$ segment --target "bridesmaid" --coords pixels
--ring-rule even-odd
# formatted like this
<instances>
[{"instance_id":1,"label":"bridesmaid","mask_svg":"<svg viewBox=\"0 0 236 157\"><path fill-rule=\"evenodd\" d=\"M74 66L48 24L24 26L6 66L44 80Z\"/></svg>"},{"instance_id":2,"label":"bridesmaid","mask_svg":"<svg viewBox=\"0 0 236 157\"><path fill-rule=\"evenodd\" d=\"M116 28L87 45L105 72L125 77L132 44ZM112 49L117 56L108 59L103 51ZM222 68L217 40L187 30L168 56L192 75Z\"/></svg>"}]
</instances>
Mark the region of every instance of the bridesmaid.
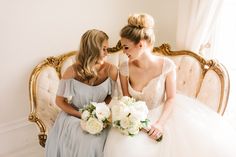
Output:
<instances>
[{"instance_id":1,"label":"bridesmaid","mask_svg":"<svg viewBox=\"0 0 236 157\"><path fill-rule=\"evenodd\" d=\"M80 46L75 63L67 69L59 83L56 99L56 103L62 110L59 114L55 122L53 127L50 131L46 143L46 157L103 157L103 148L107 137L108 129L104 129L100 135L92 135L85 132L81 129L80 122L81 114L80 109L90 102L104 102L109 103L111 99L112 85L117 78L118 72L117 68L113 65L105 61L107 55L108 41L108 37L105 32L93 29L84 33L81 39ZM72 104L67 103L64 99L68 97L72 97Z\"/></svg>"}]
</instances>

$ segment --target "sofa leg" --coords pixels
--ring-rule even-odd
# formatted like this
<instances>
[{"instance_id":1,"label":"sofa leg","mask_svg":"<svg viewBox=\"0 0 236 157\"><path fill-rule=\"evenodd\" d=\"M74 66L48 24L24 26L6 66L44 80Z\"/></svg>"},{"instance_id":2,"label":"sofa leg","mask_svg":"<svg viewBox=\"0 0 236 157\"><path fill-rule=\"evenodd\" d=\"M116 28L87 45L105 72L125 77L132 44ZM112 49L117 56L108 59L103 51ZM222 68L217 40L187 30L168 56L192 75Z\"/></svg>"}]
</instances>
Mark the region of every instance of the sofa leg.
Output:
<instances>
[{"instance_id":1,"label":"sofa leg","mask_svg":"<svg viewBox=\"0 0 236 157\"><path fill-rule=\"evenodd\" d=\"M42 147L45 147L47 136L46 134L42 133L38 135L39 143Z\"/></svg>"}]
</instances>

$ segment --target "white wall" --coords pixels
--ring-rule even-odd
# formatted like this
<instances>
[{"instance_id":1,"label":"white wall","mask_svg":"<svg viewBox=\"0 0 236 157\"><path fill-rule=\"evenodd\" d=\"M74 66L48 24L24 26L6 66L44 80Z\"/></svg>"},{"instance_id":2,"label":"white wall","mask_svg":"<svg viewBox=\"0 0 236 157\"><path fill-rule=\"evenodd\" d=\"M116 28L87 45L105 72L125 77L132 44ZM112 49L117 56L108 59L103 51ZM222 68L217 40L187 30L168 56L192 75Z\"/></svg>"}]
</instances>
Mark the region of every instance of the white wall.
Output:
<instances>
[{"instance_id":1,"label":"white wall","mask_svg":"<svg viewBox=\"0 0 236 157\"><path fill-rule=\"evenodd\" d=\"M119 38L119 31L126 23L127 18L130 13L143 12L151 14L154 18L156 23L155 30L157 41L156 46L164 42L171 44L173 48L175 47L177 12L177 0L87 0L8 0L0 0L0 69L1 73L0 78L0 130L0 139L4 136L7 141L6 135L11 136L8 131L15 129L15 124L22 123L17 127L22 129L26 125L32 124L27 122L27 118L29 113L29 100L28 83L31 72L36 65L45 58L52 55L57 55L69 51L77 49L81 34L88 29L95 28L104 30L110 37L110 46L115 46ZM21 135L14 142L6 141L9 146L0 147L0 154L11 151L10 146L13 150L20 146L17 144L26 138L23 135L31 134L31 132L22 131Z\"/></svg>"}]
</instances>

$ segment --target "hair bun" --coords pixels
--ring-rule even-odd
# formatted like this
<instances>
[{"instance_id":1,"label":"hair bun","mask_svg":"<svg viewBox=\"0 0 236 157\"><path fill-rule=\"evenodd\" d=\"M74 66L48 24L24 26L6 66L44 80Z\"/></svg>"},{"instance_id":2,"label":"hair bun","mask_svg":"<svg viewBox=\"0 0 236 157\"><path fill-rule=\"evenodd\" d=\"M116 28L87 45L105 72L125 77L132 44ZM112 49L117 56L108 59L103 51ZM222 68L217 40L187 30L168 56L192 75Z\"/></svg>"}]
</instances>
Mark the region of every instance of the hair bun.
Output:
<instances>
[{"instance_id":1,"label":"hair bun","mask_svg":"<svg viewBox=\"0 0 236 157\"><path fill-rule=\"evenodd\" d=\"M134 14L130 16L129 15L128 21L128 25L136 27L141 29L144 28L151 28L151 30L154 26L154 20L152 16L148 14L144 14L146 13L142 14Z\"/></svg>"}]
</instances>

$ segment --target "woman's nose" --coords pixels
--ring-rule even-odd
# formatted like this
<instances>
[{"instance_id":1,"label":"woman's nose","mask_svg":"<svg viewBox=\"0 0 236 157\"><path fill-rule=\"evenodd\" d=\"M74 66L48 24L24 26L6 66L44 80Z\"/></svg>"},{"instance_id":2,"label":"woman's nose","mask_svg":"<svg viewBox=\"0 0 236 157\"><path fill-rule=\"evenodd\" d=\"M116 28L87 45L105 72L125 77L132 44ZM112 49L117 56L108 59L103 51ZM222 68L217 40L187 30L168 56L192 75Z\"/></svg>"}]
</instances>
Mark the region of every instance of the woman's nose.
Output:
<instances>
[{"instance_id":1,"label":"woman's nose","mask_svg":"<svg viewBox=\"0 0 236 157\"><path fill-rule=\"evenodd\" d=\"M107 50L104 52L104 56L107 56L108 55L108 51Z\"/></svg>"},{"instance_id":2,"label":"woman's nose","mask_svg":"<svg viewBox=\"0 0 236 157\"><path fill-rule=\"evenodd\" d=\"M123 53L126 54L126 50L127 49L123 48Z\"/></svg>"}]
</instances>

